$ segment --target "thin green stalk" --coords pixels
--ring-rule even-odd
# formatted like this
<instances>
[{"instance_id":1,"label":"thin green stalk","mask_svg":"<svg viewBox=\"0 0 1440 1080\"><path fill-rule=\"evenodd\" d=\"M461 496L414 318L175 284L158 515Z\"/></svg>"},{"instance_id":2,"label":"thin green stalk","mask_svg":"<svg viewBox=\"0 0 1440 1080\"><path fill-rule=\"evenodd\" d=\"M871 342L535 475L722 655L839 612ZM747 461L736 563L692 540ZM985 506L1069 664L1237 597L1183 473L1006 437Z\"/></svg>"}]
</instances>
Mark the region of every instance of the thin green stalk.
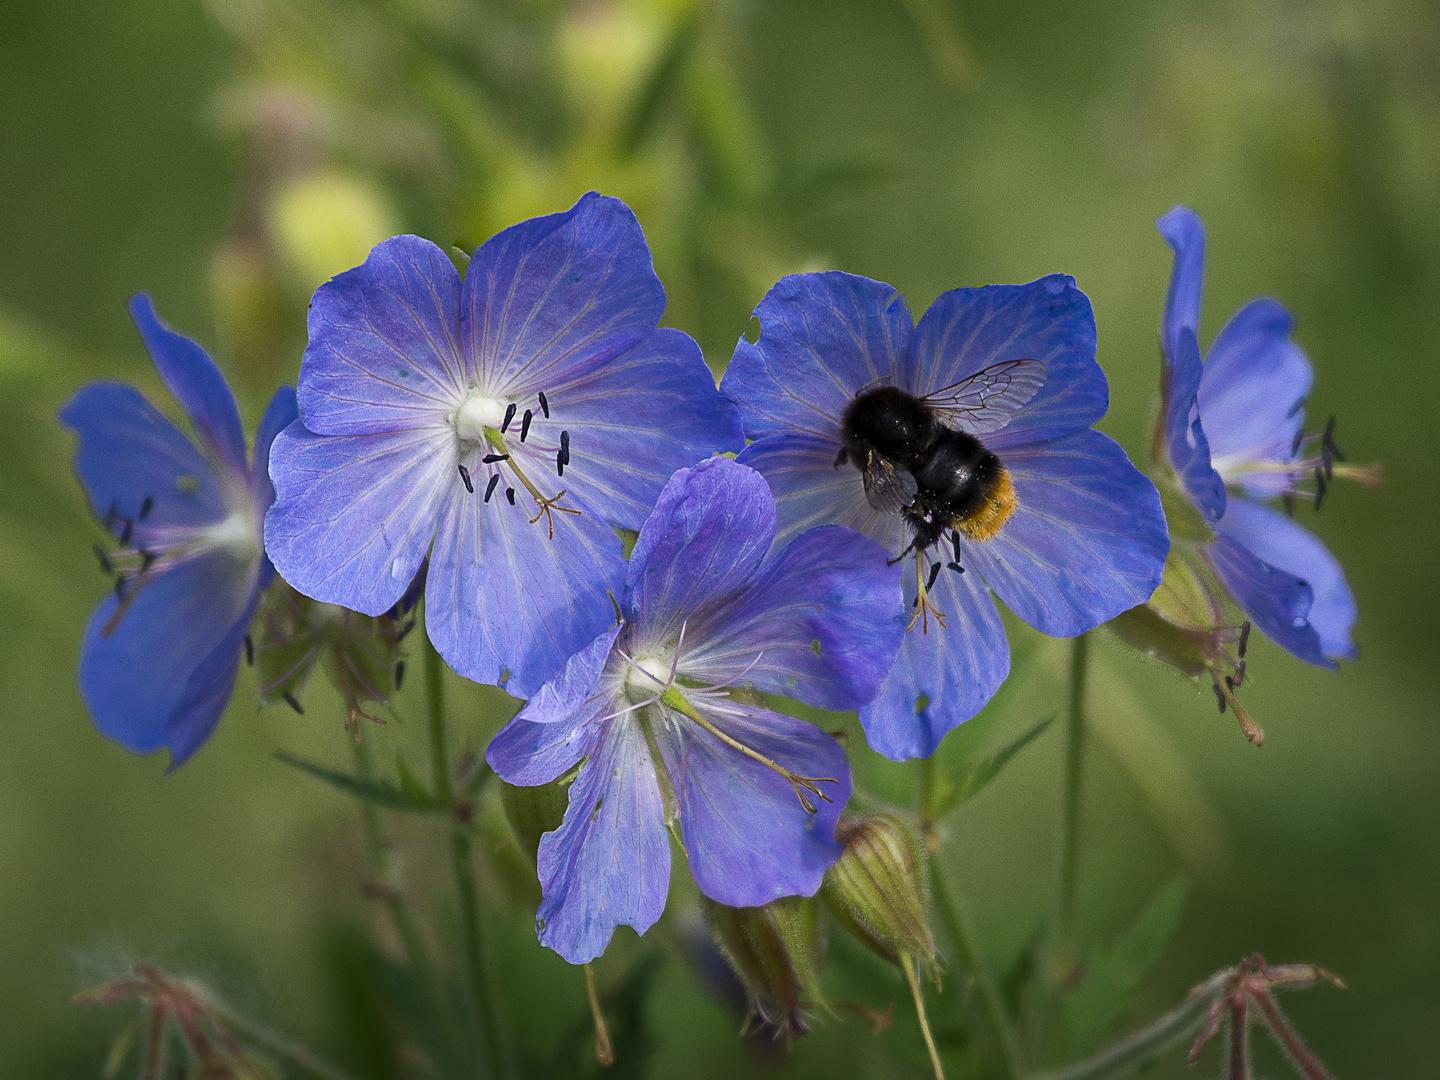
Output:
<instances>
[{"instance_id":1,"label":"thin green stalk","mask_svg":"<svg viewBox=\"0 0 1440 1080\"><path fill-rule=\"evenodd\" d=\"M394 884L388 842L384 832L378 808L367 800L360 800L366 836L376 877L380 885L380 892L405 950L409 963L433 1008L438 1012L454 1045L458 1048L453 1016L431 964L429 954L404 896ZM358 739L355 744L356 773L365 781L373 780L373 766L367 743Z\"/></svg>"},{"instance_id":2,"label":"thin green stalk","mask_svg":"<svg viewBox=\"0 0 1440 1080\"><path fill-rule=\"evenodd\" d=\"M1073 969L1076 959L1074 924L1082 777L1085 735L1084 702L1088 664L1089 636L1083 634L1073 639L1070 669L1066 751L1060 844L1060 859L1055 917L1054 962L1059 980L1063 982Z\"/></svg>"},{"instance_id":3,"label":"thin green stalk","mask_svg":"<svg viewBox=\"0 0 1440 1080\"><path fill-rule=\"evenodd\" d=\"M1147 1026L1121 1039L1083 1061L1073 1063L1060 1069L1033 1075L1029 1080L1097 1080L1116 1075L1129 1068L1143 1067L1193 1034L1202 1024L1212 1004L1224 991L1228 981L1235 976L1235 968L1223 970L1192 991L1178 1007Z\"/></svg>"},{"instance_id":4,"label":"thin green stalk","mask_svg":"<svg viewBox=\"0 0 1440 1080\"><path fill-rule=\"evenodd\" d=\"M982 1039L986 1046L995 1080L1017 1080L1022 1074L1019 1051L998 987L980 958L968 913L951 894L941 872L937 866L932 874L932 894L954 950L954 956L962 976L970 978L974 989L976 1018L980 1023Z\"/></svg>"},{"instance_id":5,"label":"thin green stalk","mask_svg":"<svg viewBox=\"0 0 1440 1080\"><path fill-rule=\"evenodd\" d=\"M203 998L206 1006L232 1029L272 1054L323 1080L354 1080L351 1074L320 1057L307 1047L297 1041L270 1029L238 1013L225 1002L212 994L206 993Z\"/></svg>"},{"instance_id":6,"label":"thin green stalk","mask_svg":"<svg viewBox=\"0 0 1440 1080\"><path fill-rule=\"evenodd\" d=\"M494 1000L486 974L480 908L476 886L470 838L453 816L454 796L449 770L444 697L444 664L427 635L423 647L433 778L436 799L451 810L451 854L460 912L463 955L467 980L493 1077L509 1078L515 1074L506 1046L502 1041Z\"/></svg>"},{"instance_id":7,"label":"thin green stalk","mask_svg":"<svg viewBox=\"0 0 1440 1080\"><path fill-rule=\"evenodd\" d=\"M929 1025L925 1005L923 991L916 971L914 959L909 953L901 953L899 958L901 967L911 990L923 1039L929 1055L936 1080L945 1080L944 1070Z\"/></svg>"}]
</instances>

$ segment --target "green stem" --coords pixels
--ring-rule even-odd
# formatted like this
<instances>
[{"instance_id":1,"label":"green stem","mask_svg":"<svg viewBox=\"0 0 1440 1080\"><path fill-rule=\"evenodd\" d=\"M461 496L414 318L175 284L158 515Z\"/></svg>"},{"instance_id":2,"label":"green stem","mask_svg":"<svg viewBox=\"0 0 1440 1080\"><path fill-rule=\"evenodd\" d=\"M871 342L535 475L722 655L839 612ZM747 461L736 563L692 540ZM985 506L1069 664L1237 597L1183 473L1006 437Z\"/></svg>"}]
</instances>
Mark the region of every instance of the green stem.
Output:
<instances>
[{"instance_id":1,"label":"green stem","mask_svg":"<svg viewBox=\"0 0 1440 1080\"><path fill-rule=\"evenodd\" d=\"M976 937L967 912L957 899L952 897L943 877L937 866L932 874L932 892L943 923L954 947L955 959L963 977L969 977L974 989L975 1018L979 1023L995 1080L1018 1080L1022 1073L1018 1048L998 987L982 962L975 943Z\"/></svg>"},{"instance_id":2,"label":"green stem","mask_svg":"<svg viewBox=\"0 0 1440 1080\"><path fill-rule=\"evenodd\" d=\"M1059 981L1064 982L1069 976L1075 964L1074 912L1075 904L1082 776L1085 734L1084 707L1089 642L1088 635L1083 634L1073 639L1070 669L1066 752L1060 842L1060 863L1055 918L1055 941L1054 958Z\"/></svg>"},{"instance_id":3,"label":"green stem","mask_svg":"<svg viewBox=\"0 0 1440 1080\"><path fill-rule=\"evenodd\" d=\"M470 838L453 814L454 796L449 770L444 697L444 664L427 635L423 647L433 778L436 799L450 809L451 855L460 912L463 958L469 987L492 1076L507 1078L515 1074L502 1041L494 1001L486 975L480 906L476 886Z\"/></svg>"},{"instance_id":4,"label":"green stem","mask_svg":"<svg viewBox=\"0 0 1440 1080\"><path fill-rule=\"evenodd\" d=\"M1182 1004L1144 1028L1129 1035L1085 1060L1071 1064L1061 1069L1034 1075L1030 1080L1097 1080L1117 1074L1126 1069L1145 1066L1195 1032L1204 1020L1211 1005L1224 991L1228 981L1236 975L1234 968L1221 971L1191 992Z\"/></svg>"},{"instance_id":5,"label":"green stem","mask_svg":"<svg viewBox=\"0 0 1440 1080\"><path fill-rule=\"evenodd\" d=\"M360 800L366 836L376 877L380 886L380 892L396 930L401 939L409 963L433 1008L438 1012L453 1042L456 1038L453 1016L431 964L429 954L404 896L396 886L389 852L390 844L384 832L378 808L368 800ZM355 744L356 771L362 780L371 781L374 774L368 744L358 739Z\"/></svg>"},{"instance_id":6,"label":"green stem","mask_svg":"<svg viewBox=\"0 0 1440 1080\"><path fill-rule=\"evenodd\" d=\"M205 1005L232 1029L263 1049L323 1080L353 1080L351 1074L320 1057L303 1044L270 1029L238 1013L222 1000L207 992L204 996Z\"/></svg>"}]
</instances>

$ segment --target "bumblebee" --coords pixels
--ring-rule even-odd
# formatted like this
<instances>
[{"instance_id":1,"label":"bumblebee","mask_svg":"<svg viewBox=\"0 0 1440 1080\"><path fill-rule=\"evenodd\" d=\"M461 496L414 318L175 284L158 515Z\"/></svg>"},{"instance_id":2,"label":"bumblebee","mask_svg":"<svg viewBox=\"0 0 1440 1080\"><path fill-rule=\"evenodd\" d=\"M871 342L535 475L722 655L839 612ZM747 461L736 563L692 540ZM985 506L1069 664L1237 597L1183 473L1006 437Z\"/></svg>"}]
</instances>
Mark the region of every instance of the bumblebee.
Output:
<instances>
[{"instance_id":1,"label":"bumblebee","mask_svg":"<svg viewBox=\"0 0 1440 1080\"><path fill-rule=\"evenodd\" d=\"M964 380L922 397L894 386L878 386L861 392L848 406L842 420L842 445L835 462L836 468L851 462L861 471L867 502L878 511L901 514L915 536L900 557L912 550L923 553L951 530L970 540L992 539L1013 514L1017 504L1013 482L1001 461L977 437L1000 430L1041 389L1047 374L1044 364L1029 358L996 363Z\"/></svg>"}]
</instances>

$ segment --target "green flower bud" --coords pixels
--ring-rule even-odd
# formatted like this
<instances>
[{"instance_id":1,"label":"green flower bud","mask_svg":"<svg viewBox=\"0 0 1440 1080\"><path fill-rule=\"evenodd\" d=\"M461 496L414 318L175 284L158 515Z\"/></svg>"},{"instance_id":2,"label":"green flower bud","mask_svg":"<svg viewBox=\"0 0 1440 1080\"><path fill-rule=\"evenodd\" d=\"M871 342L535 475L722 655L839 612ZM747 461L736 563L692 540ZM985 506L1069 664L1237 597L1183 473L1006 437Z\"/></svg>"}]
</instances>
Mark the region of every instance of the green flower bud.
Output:
<instances>
[{"instance_id":1,"label":"green flower bud","mask_svg":"<svg viewBox=\"0 0 1440 1080\"><path fill-rule=\"evenodd\" d=\"M821 894L841 923L880 956L897 965L907 953L924 962L934 974L937 969L936 950L927 915L927 863L920 837L909 825L895 815L880 813L856 821L842 822L836 836L845 846L844 852L826 874Z\"/></svg>"},{"instance_id":2,"label":"green flower bud","mask_svg":"<svg viewBox=\"0 0 1440 1080\"><path fill-rule=\"evenodd\" d=\"M818 901L812 897L783 897L760 907L734 908L705 900L705 913L716 945L745 986L751 1009L746 1025L755 1017L788 1039L808 1033L809 1025L803 1009L815 1006L826 1007L818 982L825 944L820 933Z\"/></svg>"}]
</instances>

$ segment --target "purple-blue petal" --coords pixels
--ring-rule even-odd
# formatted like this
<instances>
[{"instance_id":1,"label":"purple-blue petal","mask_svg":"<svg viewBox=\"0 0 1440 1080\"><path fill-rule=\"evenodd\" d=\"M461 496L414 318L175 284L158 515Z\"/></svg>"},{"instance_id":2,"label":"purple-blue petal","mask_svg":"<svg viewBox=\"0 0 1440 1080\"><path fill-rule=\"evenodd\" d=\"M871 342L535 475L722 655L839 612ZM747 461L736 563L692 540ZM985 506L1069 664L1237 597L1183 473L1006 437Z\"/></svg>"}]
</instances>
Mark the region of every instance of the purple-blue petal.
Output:
<instances>
[{"instance_id":1,"label":"purple-blue petal","mask_svg":"<svg viewBox=\"0 0 1440 1080\"><path fill-rule=\"evenodd\" d=\"M1303 406L1314 378L1311 367L1303 352L1288 338L1293 320L1284 307L1272 299L1258 299L1244 306L1222 329L1210 348L1197 394L1213 463L1282 462L1290 460L1294 438L1304 424ZM1234 478L1253 496L1263 498L1284 492L1289 482L1284 473L1242 472Z\"/></svg>"},{"instance_id":2,"label":"purple-blue petal","mask_svg":"<svg viewBox=\"0 0 1440 1080\"><path fill-rule=\"evenodd\" d=\"M134 596L128 609L107 636L104 631L118 607L115 596L108 597L92 615L83 640L78 683L93 720L103 733L136 753L150 752L167 744L170 720L187 696L191 677L252 610L256 579L254 564L237 563L226 551L213 551L195 556L149 579Z\"/></svg>"},{"instance_id":3,"label":"purple-blue petal","mask_svg":"<svg viewBox=\"0 0 1440 1080\"><path fill-rule=\"evenodd\" d=\"M1166 366L1166 442L1169 459L1190 497L1212 523L1225 513L1226 492L1223 480L1212 466L1210 449L1198 403L1198 393L1203 373L1198 343L1193 332L1187 326L1179 331L1176 347Z\"/></svg>"},{"instance_id":4,"label":"purple-blue petal","mask_svg":"<svg viewBox=\"0 0 1440 1080\"><path fill-rule=\"evenodd\" d=\"M917 378L909 347L915 325L903 297L889 284L841 272L788 275L774 285L755 309L761 333L755 345L741 337L721 384L721 391L739 406L746 435L752 439L804 432L837 441L843 413L858 391L880 382L909 388Z\"/></svg>"},{"instance_id":5,"label":"purple-blue petal","mask_svg":"<svg viewBox=\"0 0 1440 1080\"><path fill-rule=\"evenodd\" d=\"M710 626L707 639L682 659L685 672L717 685L727 685L744 672L744 683L824 708L839 710L857 708L871 700L891 667L905 632L898 565L889 566L884 548L851 530L832 526L810 530L788 545Z\"/></svg>"},{"instance_id":6,"label":"purple-blue petal","mask_svg":"<svg viewBox=\"0 0 1440 1080\"><path fill-rule=\"evenodd\" d=\"M1158 494L1152 483L1132 465L1121 448L1105 435L1088 428L1061 439L1012 450L1001 458L1015 485L1018 508L996 538L986 542L963 542L961 564L978 571L1013 612L1041 631L1056 636L1075 636L1146 600L1160 582L1170 542Z\"/></svg>"},{"instance_id":7,"label":"purple-blue petal","mask_svg":"<svg viewBox=\"0 0 1440 1080\"><path fill-rule=\"evenodd\" d=\"M538 870L544 896L536 916L540 941L574 964L588 963L604 952L616 927L625 923L642 934L661 916L667 895L670 869L669 841L663 822L664 811L654 763L637 721L631 716L610 722L595 752L571 786L567 810L562 827L541 837L538 853Z\"/></svg>"},{"instance_id":8,"label":"purple-blue petal","mask_svg":"<svg viewBox=\"0 0 1440 1080\"><path fill-rule=\"evenodd\" d=\"M1356 603L1338 561L1315 535L1290 518L1270 508L1242 499L1233 499L1217 529L1223 540L1241 547L1265 565L1304 581L1309 587L1312 601L1305 611L1296 600L1287 626L1283 617L1267 614L1268 625L1259 617L1272 609L1268 603L1252 600L1257 611L1253 613L1237 592L1241 604L1266 634L1306 661L1333 667L1316 660L1310 636L1293 625L1294 615L1303 615L1318 639L1319 651L1324 657L1350 659L1356 655L1350 631L1357 614ZM1248 568L1247 582L1252 579L1267 585L1266 596L1278 589L1270 575L1257 575L1252 564L1237 564L1236 570ZM1225 581L1235 591L1230 579L1240 576L1233 569ZM1278 623L1283 636L1272 633L1271 626Z\"/></svg>"},{"instance_id":9,"label":"purple-blue petal","mask_svg":"<svg viewBox=\"0 0 1440 1080\"><path fill-rule=\"evenodd\" d=\"M1162 325L1162 347L1167 357L1173 358L1176 353L1181 329L1188 329L1198 337L1200 319L1205 247L1205 233L1199 217L1186 206L1177 206L1157 221L1157 227L1172 248L1175 256Z\"/></svg>"},{"instance_id":10,"label":"purple-blue petal","mask_svg":"<svg viewBox=\"0 0 1440 1080\"><path fill-rule=\"evenodd\" d=\"M851 528L877 542L894 556L909 542L899 515L876 510L866 500L861 473L851 465L835 466L838 443L811 435L771 436L755 442L738 455L736 461L752 468L765 477L775 501L777 524L774 546L786 545L810 528L833 524Z\"/></svg>"},{"instance_id":11,"label":"purple-blue petal","mask_svg":"<svg viewBox=\"0 0 1440 1080\"><path fill-rule=\"evenodd\" d=\"M271 448L275 438L287 427L298 418L297 394L294 388L288 385L278 388L268 404L257 429L254 449L252 475L257 496L257 504L263 511L274 501L274 489L269 474L269 464Z\"/></svg>"},{"instance_id":12,"label":"purple-blue petal","mask_svg":"<svg viewBox=\"0 0 1440 1080\"><path fill-rule=\"evenodd\" d=\"M568 430L572 459L564 478L616 526L637 529L645 522L663 485L676 470L713 454L738 451L745 445L736 408L719 394L695 340L677 330L660 328L614 360L547 391L552 428Z\"/></svg>"},{"instance_id":13,"label":"purple-blue petal","mask_svg":"<svg viewBox=\"0 0 1440 1080\"><path fill-rule=\"evenodd\" d=\"M594 693L623 624L617 624L604 631L591 642L571 656L557 674L546 682L527 702L517 715L517 719L532 723L547 724L561 723L571 719Z\"/></svg>"},{"instance_id":14,"label":"purple-blue petal","mask_svg":"<svg viewBox=\"0 0 1440 1080\"><path fill-rule=\"evenodd\" d=\"M687 625L687 641L696 644L705 640L707 620L755 574L770 547L775 532L775 503L762 476L728 458L714 457L692 468L677 471L664 487L633 548L626 575L623 606L634 614L642 635L663 640L675 639L683 620Z\"/></svg>"},{"instance_id":15,"label":"purple-blue petal","mask_svg":"<svg viewBox=\"0 0 1440 1080\"><path fill-rule=\"evenodd\" d=\"M168 719L166 726L166 741L171 753L170 772L179 767L209 738L218 723L233 692L244 641L258 597L258 592L246 612L210 654L193 671L186 683L184 695Z\"/></svg>"},{"instance_id":16,"label":"purple-blue petal","mask_svg":"<svg viewBox=\"0 0 1440 1080\"><path fill-rule=\"evenodd\" d=\"M362 265L339 275L316 290L308 315L308 342L302 358L298 387L299 412L308 430L323 435L367 434L430 425L465 398L471 378L460 343L460 278L452 263L437 246L419 237L402 234L377 244Z\"/></svg>"},{"instance_id":17,"label":"purple-blue petal","mask_svg":"<svg viewBox=\"0 0 1440 1080\"><path fill-rule=\"evenodd\" d=\"M1096 332L1091 302L1069 275L1053 274L1024 285L1001 285L954 289L939 296L918 323L912 348L919 375L913 390L920 395L933 395L995 364L1008 360L1033 359L1046 364L1046 379L1043 386L1003 429L985 437L985 444L993 449L1062 436L1093 424L1104 415L1108 406L1108 383L1095 360Z\"/></svg>"},{"instance_id":18,"label":"purple-blue petal","mask_svg":"<svg viewBox=\"0 0 1440 1080\"><path fill-rule=\"evenodd\" d=\"M896 761L932 755L945 734L974 715L989 701L1009 673L1010 655L1006 635L988 588L972 566L963 574L943 569L929 598L946 616L946 627L940 628L932 619L926 627L919 621L907 632L895 663L874 700L858 713L870 748ZM913 602L916 589L913 574L904 575L906 602Z\"/></svg>"},{"instance_id":19,"label":"purple-blue petal","mask_svg":"<svg viewBox=\"0 0 1440 1080\"><path fill-rule=\"evenodd\" d=\"M492 738L486 750L486 760L504 781L521 786L534 786L554 781L590 754L605 729L593 721L616 710L610 698L594 697L568 715L547 723L536 723L515 717Z\"/></svg>"},{"instance_id":20,"label":"purple-blue petal","mask_svg":"<svg viewBox=\"0 0 1440 1080\"><path fill-rule=\"evenodd\" d=\"M528 220L498 233L477 250L467 269L463 288L464 348L481 383L507 393L535 392L574 379L638 343L656 327L665 305L665 293L654 272L650 253L635 215L622 201L590 192L567 211Z\"/></svg>"},{"instance_id":21,"label":"purple-blue petal","mask_svg":"<svg viewBox=\"0 0 1440 1080\"><path fill-rule=\"evenodd\" d=\"M811 815L801 804L793 786L773 770L744 755L689 720L677 720L677 727L658 732L661 751L679 801L681 832L691 872L702 893L719 903L740 907L761 905L783 895L813 895L843 848L834 839L835 826L851 792L851 777L845 754L833 738L811 724L762 709L726 702L723 712L704 703L697 706L720 731L802 776L836 781L817 784L830 801L807 795L818 812Z\"/></svg>"},{"instance_id":22,"label":"purple-blue petal","mask_svg":"<svg viewBox=\"0 0 1440 1080\"><path fill-rule=\"evenodd\" d=\"M1334 667L1323 655L1318 635L1308 621L1308 613L1313 601L1313 593L1308 583L1296 576L1264 562L1242 544L1221 534L1206 550L1216 572L1241 609L1261 632L1300 659L1321 667Z\"/></svg>"},{"instance_id":23,"label":"purple-blue petal","mask_svg":"<svg viewBox=\"0 0 1440 1080\"><path fill-rule=\"evenodd\" d=\"M218 367L196 342L172 331L158 320L149 297L142 293L133 297L128 305L130 313L161 377L184 409L202 442L224 465L237 475L243 475L246 469L246 456L244 435L234 397Z\"/></svg>"},{"instance_id":24,"label":"purple-blue petal","mask_svg":"<svg viewBox=\"0 0 1440 1080\"><path fill-rule=\"evenodd\" d=\"M324 602L339 604L370 615L381 615L402 597L424 559L445 500L465 492L455 467L454 438L445 430L404 430L375 435L323 436L312 433L298 420L275 437L269 468L277 495L265 521L265 548L279 573L299 591Z\"/></svg>"},{"instance_id":25,"label":"purple-blue petal","mask_svg":"<svg viewBox=\"0 0 1440 1080\"><path fill-rule=\"evenodd\" d=\"M431 553L426 589L426 628L439 653L457 673L474 681L502 685L516 697L531 697L576 653L614 623L615 609L610 595L619 595L625 572L619 537L598 512L568 495L562 504L582 511L579 515L553 512L553 538L545 516L531 523L536 507L521 489L513 507L498 493L487 503L479 489L469 494L457 479L443 505Z\"/></svg>"},{"instance_id":26,"label":"purple-blue petal","mask_svg":"<svg viewBox=\"0 0 1440 1080\"><path fill-rule=\"evenodd\" d=\"M80 437L73 467L88 496L92 512L103 520L113 508L116 520L132 520L132 540L142 547L170 526L202 526L224 520L228 513L223 487L208 464L191 441L132 386L113 383L99 383L83 386L60 411L59 419ZM144 521L138 520L147 498L153 504Z\"/></svg>"}]
</instances>

